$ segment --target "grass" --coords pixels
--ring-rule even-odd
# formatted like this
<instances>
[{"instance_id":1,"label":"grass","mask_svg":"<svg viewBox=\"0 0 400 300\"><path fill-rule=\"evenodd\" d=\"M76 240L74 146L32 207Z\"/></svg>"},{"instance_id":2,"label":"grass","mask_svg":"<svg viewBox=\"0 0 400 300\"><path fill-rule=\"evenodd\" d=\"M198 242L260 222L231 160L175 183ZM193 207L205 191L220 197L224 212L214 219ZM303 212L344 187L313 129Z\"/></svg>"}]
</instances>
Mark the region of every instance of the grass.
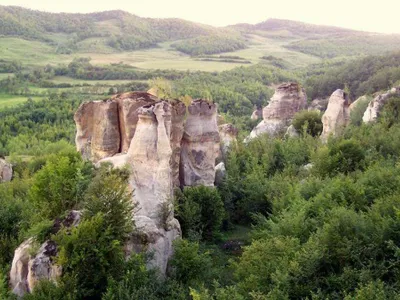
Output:
<instances>
[{"instance_id":1,"label":"grass","mask_svg":"<svg viewBox=\"0 0 400 300\"><path fill-rule=\"evenodd\" d=\"M89 80L77 79L65 76L57 76L50 80L50 81L56 84L64 83L75 84L86 84L95 85L97 84L111 86L122 84L125 84L133 82L146 82L146 80Z\"/></svg>"},{"instance_id":2,"label":"grass","mask_svg":"<svg viewBox=\"0 0 400 300\"><path fill-rule=\"evenodd\" d=\"M13 73L0 73L0 80L6 79L8 77L13 75Z\"/></svg>"},{"instance_id":3,"label":"grass","mask_svg":"<svg viewBox=\"0 0 400 300\"><path fill-rule=\"evenodd\" d=\"M25 96L14 95L4 94L0 94L0 110L14 106L26 102L29 97ZM41 97L30 97L33 101L37 101L43 98Z\"/></svg>"}]
</instances>

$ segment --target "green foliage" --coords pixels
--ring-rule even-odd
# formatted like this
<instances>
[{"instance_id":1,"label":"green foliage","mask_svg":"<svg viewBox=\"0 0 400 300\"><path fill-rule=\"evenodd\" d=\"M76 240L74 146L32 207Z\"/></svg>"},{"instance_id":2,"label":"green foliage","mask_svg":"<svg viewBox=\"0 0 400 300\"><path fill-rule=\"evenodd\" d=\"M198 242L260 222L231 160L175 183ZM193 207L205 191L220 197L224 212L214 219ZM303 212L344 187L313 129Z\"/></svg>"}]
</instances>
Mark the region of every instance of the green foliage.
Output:
<instances>
[{"instance_id":1,"label":"green foliage","mask_svg":"<svg viewBox=\"0 0 400 300\"><path fill-rule=\"evenodd\" d=\"M198 56L196 55L213 54L233 51L246 48L246 43L238 36L225 34L223 35L218 35L202 36L172 44L172 47L176 48L179 51L188 54Z\"/></svg>"},{"instance_id":2,"label":"green foliage","mask_svg":"<svg viewBox=\"0 0 400 300\"><path fill-rule=\"evenodd\" d=\"M209 274L212 264L211 258L208 252L201 253L198 242L191 242L187 240L183 239L174 242L174 254L171 260L172 273L172 277L181 282L187 285L200 284L198 283L204 282Z\"/></svg>"},{"instance_id":3,"label":"green foliage","mask_svg":"<svg viewBox=\"0 0 400 300\"><path fill-rule=\"evenodd\" d=\"M89 185L84 198L84 217L89 218L93 217L100 213L104 216L104 224L110 231L114 239L123 241L134 228L133 215L136 204L133 203L132 194L128 189L128 185L127 181L130 173L126 170L112 169L112 167L103 163L100 169Z\"/></svg>"},{"instance_id":4,"label":"green foliage","mask_svg":"<svg viewBox=\"0 0 400 300\"><path fill-rule=\"evenodd\" d=\"M318 136L321 134L323 127L321 119L321 113L318 111L309 111L305 110L299 112L294 115L292 122L293 125L296 130L301 133L305 133L309 134L314 137Z\"/></svg>"},{"instance_id":5,"label":"green foliage","mask_svg":"<svg viewBox=\"0 0 400 300\"><path fill-rule=\"evenodd\" d=\"M196 234L200 234L204 239L210 239L217 233L221 226L225 211L223 203L217 189L203 186L199 186L197 187L185 187L182 193L176 198L176 214L181 224L184 236L187 237L192 237Z\"/></svg>"},{"instance_id":6,"label":"green foliage","mask_svg":"<svg viewBox=\"0 0 400 300\"><path fill-rule=\"evenodd\" d=\"M383 124L389 128L395 124L398 124L400 120L400 113L399 115L400 109L400 97L392 96L392 98L391 96L386 104L385 104L380 116L380 120Z\"/></svg>"},{"instance_id":7,"label":"green foliage","mask_svg":"<svg viewBox=\"0 0 400 300\"><path fill-rule=\"evenodd\" d=\"M56 262L63 267L64 274L62 280L66 285L72 287L71 292L74 291L77 299L100 299L103 292L105 292L110 278L118 279L124 266L124 257L121 242L114 239L115 235L107 224L103 215L99 214L90 219L84 220L78 226L68 231L66 228L53 237L59 248L59 255Z\"/></svg>"},{"instance_id":8,"label":"green foliage","mask_svg":"<svg viewBox=\"0 0 400 300\"><path fill-rule=\"evenodd\" d=\"M367 96L364 96L356 100L359 101L355 104L354 108L351 109L350 116L350 120L352 125L360 126L362 123L362 119L365 112L368 106L368 105L372 99L371 98Z\"/></svg>"},{"instance_id":9,"label":"green foliage","mask_svg":"<svg viewBox=\"0 0 400 300\"><path fill-rule=\"evenodd\" d=\"M43 168L34 175L32 187L30 189L29 194L32 202L38 210L42 218L47 218L52 219L75 207L82 198L91 177L91 166L87 163L83 162L79 154L75 152L66 152L50 157Z\"/></svg>"},{"instance_id":10,"label":"green foliage","mask_svg":"<svg viewBox=\"0 0 400 300\"><path fill-rule=\"evenodd\" d=\"M35 287L31 294L27 293L23 298L23 300L46 300L55 299L72 300L76 299L72 291L68 291L62 282L56 284L50 281L43 280L38 283Z\"/></svg>"}]
</instances>

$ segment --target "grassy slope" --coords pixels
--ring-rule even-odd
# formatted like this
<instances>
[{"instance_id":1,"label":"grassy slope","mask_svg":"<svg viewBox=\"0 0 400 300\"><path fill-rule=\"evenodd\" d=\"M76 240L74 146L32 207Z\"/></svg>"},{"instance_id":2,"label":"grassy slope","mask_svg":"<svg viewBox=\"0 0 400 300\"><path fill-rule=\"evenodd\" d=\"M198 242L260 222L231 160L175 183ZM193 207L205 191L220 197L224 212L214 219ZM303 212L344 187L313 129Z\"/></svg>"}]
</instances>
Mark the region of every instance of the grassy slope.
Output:
<instances>
[{"instance_id":1,"label":"grassy slope","mask_svg":"<svg viewBox=\"0 0 400 300\"><path fill-rule=\"evenodd\" d=\"M0 92L0 110L6 108L10 107L15 106L24 102L27 101L28 97L24 96L18 96L14 95L2 94ZM41 97L32 97L31 96L32 100L36 101L41 99Z\"/></svg>"}]
</instances>

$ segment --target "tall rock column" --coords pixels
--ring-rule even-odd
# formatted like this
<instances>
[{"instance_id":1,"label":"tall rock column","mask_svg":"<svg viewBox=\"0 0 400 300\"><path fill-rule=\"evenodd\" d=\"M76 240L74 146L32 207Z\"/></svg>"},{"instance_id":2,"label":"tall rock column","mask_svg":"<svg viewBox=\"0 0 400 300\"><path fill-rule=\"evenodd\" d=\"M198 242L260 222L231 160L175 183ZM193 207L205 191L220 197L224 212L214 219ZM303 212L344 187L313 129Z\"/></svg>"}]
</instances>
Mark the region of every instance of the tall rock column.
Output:
<instances>
[{"instance_id":1,"label":"tall rock column","mask_svg":"<svg viewBox=\"0 0 400 300\"><path fill-rule=\"evenodd\" d=\"M298 83L286 83L278 86L268 105L263 110L263 121L257 125L246 139L247 141L260 135L265 133L274 136L280 133L284 133L287 129L295 113L306 108L307 104L307 97L304 89Z\"/></svg>"},{"instance_id":2,"label":"tall rock column","mask_svg":"<svg viewBox=\"0 0 400 300\"><path fill-rule=\"evenodd\" d=\"M188 114L184 129L184 132L181 145L180 177L182 186L194 186L198 185L213 186L215 179L215 164L219 151L220 139L217 122L217 108L216 104L211 104L204 100L194 100L188 108Z\"/></svg>"},{"instance_id":3,"label":"tall rock column","mask_svg":"<svg viewBox=\"0 0 400 300\"><path fill-rule=\"evenodd\" d=\"M146 251L153 254L153 258L150 262L150 266L157 267L164 275L167 268L168 261L172 254L172 241L181 235L179 222L173 216L172 200L173 196L172 181L172 174L170 163L173 152L171 145L171 122L172 117L171 104L166 101L162 101L150 106L145 106L138 109L139 120L137 124L136 131L126 157L127 162L131 169L131 174L129 182L134 191L134 198L139 206L139 211L134 215L136 229L126 246L126 253Z\"/></svg>"},{"instance_id":4,"label":"tall rock column","mask_svg":"<svg viewBox=\"0 0 400 300\"><path fill-rule=\"evenodd\" d=\"M350 120L350 103L348 95L342 90L338 89L331 96L329 100L328 106L322 118L323 127L323 131L321 135L321 140L326 141L330 135L335 136L341 134L345 126L347 126Z\"/></svg>"}]
</instances>

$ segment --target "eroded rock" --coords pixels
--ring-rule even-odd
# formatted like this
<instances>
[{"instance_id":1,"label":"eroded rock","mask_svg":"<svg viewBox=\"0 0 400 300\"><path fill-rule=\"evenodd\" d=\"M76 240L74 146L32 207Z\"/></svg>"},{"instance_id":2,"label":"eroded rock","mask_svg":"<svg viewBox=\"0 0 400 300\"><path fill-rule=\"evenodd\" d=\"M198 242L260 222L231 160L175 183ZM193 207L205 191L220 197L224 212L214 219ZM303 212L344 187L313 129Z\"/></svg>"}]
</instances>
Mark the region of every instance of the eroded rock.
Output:
<instances>
[{"instance_id":1,"label":"eroded rock","mask_svg":"<svg viewBox=\"0 0 400 300\"><path fill-rule=\"evenodd\" d=\"M4 182L8 182L11 181L13 175L13 171L12 166L11 164L5 161L5 159L1 158L0 159L0 183Z\"/></svg>"},{"instance_id":2,"label":"eroded rock","mask_svg":"<svg viewBox=\"0 0 400 300\"><path fill-rule=\"evenodd\" d=\"M229 150L232 146L234 144L237 142L238 130L234 125L230 124L223 124L218 127L219 131L220 141L220 153L218 156L217 160L222 160L226 159L226 156Z\"/></svg>"},{"instance_id":3,"label":"eroded rock","mask_svg":"<svg viewBox=\"0 0 400 300\"><path fill-rule=\"evenodd\" d=\"M400 86L398 87L392 88L392 89L383 94L381 94L374 98L369 104L363 116L363 121L364 123L375 122L378 117L383 107L387 102L390 98L391 96L396 95L400 95Z\"/></svg>"},{"instance_id":4,"label":"eroded rock","mask_svg":"<svg viewBox=\"0 0 400 300\"><path fill-rule=\"evenodd\" d=\"M291 121L295 113L306 108L307 104L307 97L304 89L298 83L287 83L279 85L276 89L275 92L268 105L263 110L263 121L258 124L253 130L248 138L246 139L247 141L260 135L265 133L271 136L275 136L281 133L284 133Z\"/></svg>"},{"instance_id":5,"label":"eroded rock","mask_svg":"<svg viewBox=\"0 0 400 300\"><path fill-rule=\"evenodd\" d=\"M118 104L116 101L109 100L105 101L92 101L81 104L74 116L74 119L77 127L76 142L77 150L81 153L83 158L93 160L95 162L103 158L112 156L120 152L120 143L121 139L119 127Z\"/></svg>"},{"instance_id":6,"label":"eroded rock","mask_svg":"<svg viewBox=\"0 0 400 300\"><path fill-rule=\"evenodd\" d=\"M10 273L10 285L14 294L20 297L27 293L31 292L40 280L46 280L55 281L62 275L62 268L54 263L54 257L57 256L57 246L54 241L48 240L44 242L36 253L31 253L34 251L35 241L34 237L23 242L16 250L15 250ZM79 225L81 218L81 212L77 211L71 211L64 220L56 220L53 225L52 232L54 234L58 232L62 227L71 228Z\"/></svg>"},{"instance_id":7,"label":"eroded rock","mask_svg":"<svg viewBox=\"0 0 400 300\"><path fill-rule=\"evenodd\" d=\"M215 168L216 173L215 178L215 184L217 185L221 185L223 182L226 176L226 170L224 162L220 162Z\"/></svg>"},{"instance_id":8,"label":"eroded rock","mask_svg":"<svg viewBox=\"0 0 400 300\"><path fill-rule=\"evenodd\" d=\"M184 133L181 146L180 180L182 186L194 186L198 185L213 186L215 179L215 163L218 155L220 138L217 123L217 106L204 100L200 99L192 102L188 109L188 114L184 129Z\"/></svg>"},{"instance_id":9,"label":"eroded rock","mask_svg":"<svg viewBox=\"0 0 400 300\"><path fill-rule=\"evenodd\" d=\"M335 136L341 134L343 130L348 124L350 120L350 111L349 107L350 105L350 101L348 95L342 90L338 89L330 97L327 109L322 117L323 129L321 136L322 140L326 141L330 135Z\"/></svg>"}]
</instances>

